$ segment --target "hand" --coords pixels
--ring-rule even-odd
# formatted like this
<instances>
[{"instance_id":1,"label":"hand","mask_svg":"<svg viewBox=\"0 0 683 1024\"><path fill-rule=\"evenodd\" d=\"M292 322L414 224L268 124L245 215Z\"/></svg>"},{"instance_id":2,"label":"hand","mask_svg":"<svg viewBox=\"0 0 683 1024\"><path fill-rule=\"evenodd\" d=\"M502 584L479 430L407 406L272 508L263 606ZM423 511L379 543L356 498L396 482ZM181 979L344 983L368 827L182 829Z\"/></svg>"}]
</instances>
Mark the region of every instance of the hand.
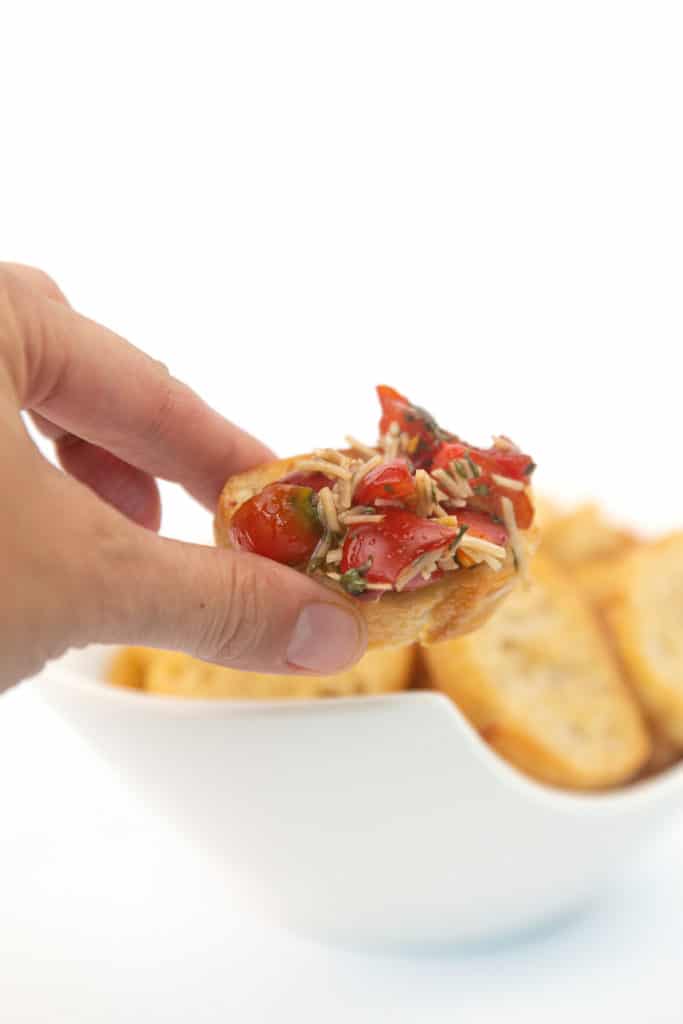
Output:
<instances>
[{"instance_id":1,"label":"hand","mask_svg":"<svg viewBox=\"0 0 683 1024\"><path fill-rule=\"evenodd\" d=\"M145 644L183 650L217 663L274 673L339 671L357 659L365 648L365 625L352 603L291 569L255 556L159 538L160 502L155 477L176 481L213 512L225 478L271 457L268 449L217 414L159 364L105 328L74 312L52 280L36 269L0 263L0 565L0 689L36 671L67 648L92 642ZM29 437L19 411L30 410L39 428L54 440L64 474L44 458Z\"/></svg>"}]
</instances>

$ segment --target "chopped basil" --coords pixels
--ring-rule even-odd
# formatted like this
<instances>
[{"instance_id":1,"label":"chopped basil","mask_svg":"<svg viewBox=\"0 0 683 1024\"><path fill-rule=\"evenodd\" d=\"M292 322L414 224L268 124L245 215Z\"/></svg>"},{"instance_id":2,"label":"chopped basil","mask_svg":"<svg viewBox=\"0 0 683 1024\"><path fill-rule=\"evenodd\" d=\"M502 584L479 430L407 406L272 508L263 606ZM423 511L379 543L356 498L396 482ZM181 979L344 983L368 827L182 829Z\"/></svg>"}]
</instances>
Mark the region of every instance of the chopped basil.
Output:
<instances>
[{"instance_id":1,"label":"chopped basil","mask_svg":"<svg viewBox=\"0 0 683 1024\"><path fill-rule=\"evenodd\" d=\"M489 489L487 485L482 483L483 484L475 484L472 489L475 494L482 496L488 496L489 492Z\"/></svg>"},{"instance_id":2,"label":"chopped basil","mask_svg":"<svg viewBox=\"0 0 683 1024\"><path fill-rule=\"evenodd\" d=\"M477 477L481 475L481 470L479 466L472 460L470 455L468 451L465 457L473 476Z\"/></svg>"},{"instance_id":3,"label":"chopped basil","mask_svg":"<svg viewBox=\"0 0 683 1024\"><path fill-rule=\"evenodd\" d=\"M310 574L315 572L322 568L324 564L325 557L330 548L335 535L330 530L325 530L318 542L310 558L306 567L306 572Z\"/></svg>"},{"instance_id":4,"label":"chopped basil","mask_svg":"<svg viewBox=\"0 0 683 1024\"><path fill-rule=\"evenodd\" d=\"M372 566L372 559L367 559L369 560L359 567L347 570L341 577L339 581L342 587L352 596L357 596L364 593L367 588L367 583L364 577Z\"/></svg>"},{"instance_id":5,"label":"chopped basil","mask_svg":"<svg viewBox=\"0 0 683 1024\"><path fill-rule=\"evenodd\" d=\"M445 442L457 440L455 436L441 428L435 419L428 411L421 407L415 406L410 406L404 413L404 418L407 423L414 423L418 422L423 424L425 429L439 441ZM417 450L418 453L425 445L425 440L421 435Z\"/></svg>"},{"instance_id":6,"label":"chopped basil","mask_svg":"<svg viewBox=\"0 0 683 1024\"><path fill-rule=\"evenodd\" d=\"M312 487L303 487L299 484L295 484L292 488L289 503L300 518L310 526L323 532L325 524L320 512L318 496Z\"/></svg>"},{"instance_id":7,"label":"chopped basil","mask_svg":"<svg viewBox=\"0 0 683 1024\"><path fill-rule=\"evenodd\" d=\"M454 539L451 544L450 549L452 554L455 552L461 541L464 535L469 528L469 524L463 524L459 526L458 531Z\"/></svg>"},{"instance_id":8,"label":"chopped basil","mask_svg":"<svg viewBox=\"0 0 683 1024\"><path fill-rule=\"evenodd\" d=\"M453 463L457 475L464 479L470 479L465 467L464 463L460 460L455 460Z\"/></svg>"},{"instance_id":9,"label":"chopped basil","mask_svg":"<svg viewBox=\"0 0 683 1024\"><path fill-rule=\"evenodd\" d=\"M535 463L532 460L525 469L524 474L530 477L537 467Z\"/></svg>"}]
</instances>

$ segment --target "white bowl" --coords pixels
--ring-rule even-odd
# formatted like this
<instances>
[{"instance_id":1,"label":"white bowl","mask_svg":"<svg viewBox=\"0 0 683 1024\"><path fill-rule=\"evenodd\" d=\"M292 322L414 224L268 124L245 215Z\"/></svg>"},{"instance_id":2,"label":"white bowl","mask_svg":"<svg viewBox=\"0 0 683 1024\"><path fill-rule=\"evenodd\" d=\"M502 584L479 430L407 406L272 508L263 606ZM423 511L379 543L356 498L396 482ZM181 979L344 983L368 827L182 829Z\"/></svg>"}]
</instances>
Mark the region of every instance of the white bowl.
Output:
<instances>
[{"instance_id":1,"label":"white bowl","mask_svg":"<svg viewBox=\"0 0 683 1024\"><path fill-rule=\"evenodd\" d=\"M606 795L571 795L528 781L488 749L450 701L440 694L416 691L383 696L280 703L178 699L140 694L99 683L109 648L89 648L54 662L30 684L139 792L230 867L250 899L286 925L313 935L357 945L463 942L495 938L568 914L592 899L633 848L674 811L683 807L683 767L657 779Z\"/></svg>"}]
</instances>

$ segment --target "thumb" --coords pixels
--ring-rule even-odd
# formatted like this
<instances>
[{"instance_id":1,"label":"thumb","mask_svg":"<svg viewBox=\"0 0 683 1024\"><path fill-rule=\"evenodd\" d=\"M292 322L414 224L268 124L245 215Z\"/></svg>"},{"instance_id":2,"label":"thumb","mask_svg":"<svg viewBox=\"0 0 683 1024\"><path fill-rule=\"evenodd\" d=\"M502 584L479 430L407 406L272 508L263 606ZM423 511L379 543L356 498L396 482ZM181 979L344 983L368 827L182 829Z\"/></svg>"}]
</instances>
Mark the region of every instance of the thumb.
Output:
<instances>
[{"instance_id":1,"label":"thumb","mask_svg":"<svg viewBox=\"0 0 683 1024\"><path fill-rule=\"evenodd\" d=\"M364 619L349 599L284 566L255 555L162 539L136 526L125 524L126 546L119 549L100 575L102 592L97 614L89 625L89 640L142 644L183 650L209 661L238 668L280 674L300 671L324 674L340 671L357 661L367 645Z\"/></svg>"}]
</instances>

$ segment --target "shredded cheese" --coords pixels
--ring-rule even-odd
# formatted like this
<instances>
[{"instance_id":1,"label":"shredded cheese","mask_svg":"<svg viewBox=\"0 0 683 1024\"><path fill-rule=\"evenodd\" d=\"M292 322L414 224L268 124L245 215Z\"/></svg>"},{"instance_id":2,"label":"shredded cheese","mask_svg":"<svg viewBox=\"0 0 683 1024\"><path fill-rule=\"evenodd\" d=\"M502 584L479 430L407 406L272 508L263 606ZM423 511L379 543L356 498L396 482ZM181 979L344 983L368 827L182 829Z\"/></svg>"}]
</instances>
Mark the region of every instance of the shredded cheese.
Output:
<instances>
[{"instance_id":1,"label":"shredded cheese","mask_svg":"<svg viewBox=\"0 0 683 1024\"><path fill-rule=\"evenodd\" d=\"M324 560L331 546L332 535L329 529L326 528L322 536L318 542L309 560L308 565L309 569L315 567Z\"/></svg>"},{"instance_id":2,"label":"shredded cheese","mask_svg":"<svg viewBox=\"0 0 683 1024\"><path fill-rule=\"evenodd\" d=\"M520 491L524 491L524 485L522 482L497 474L492 473L491 476L492 481L498 485L509 490Z\"/></svg>"},{"instance_id":3,"label":"shredded cheese","mask_svg":"<svg viewBox=\"0 0 683 1024\"><path fill-rule=\"evenodd\" d=\"M318 494L318 510L325 522L328 530L334 533L341 532L336 506L333 497L332 493L329 487L322 487Z\"/></svg>"},{"instance_id":4,"label":"shredded cheese","mask_svg":"<svg viewBox=\"0 0 683 1024\"><path fill-rule=\"evenodd\" d=\"M382 522L385 517L383 514L361 514L359 513L354 515L352 509L350 512L344 513L339 517L344 526L368 523L375 523Z\"/></svg>"},{"instance_id":5,"label":"shredded cheese","mask_svg":"<svg viewBox=\"0 0 683 1024\"><path fill-rule=\"evenodd\" d=\"M493 435L493 446L498 449L518 453L521 451L519 447L513 443L510 439L503 435Z\"/></svg>"},{"instance_id":6,"label":"shredded cheese","mask_svg":"<svg viewBox=\"0 0 683 1024\"><path fill-rule=\"evenodd\" d=\"M432 476L436 479L443 489L448 495L458 499L465 499L471 496L473 492L466 480L457 479L440 467L432 472Z\"/></svg>"},{"instance_id":7,"label":"shredded cheese","mask_svg":"<svg viewBox=\"0 0 683 1024\"><path fill-rule=\"evenodd\" d=\"M481 553L505 560L506 552L505 548L477 536L471 536L468 530L463 537L460 543L462 547L473 553Z\"/></svg>"},{"instance_id":8,"label":"shredded cheese","mask_svg":"<svg viewBox=\"0 0 683 1024\"><path fill-rule=\"evenodd\" d=\"M349 469L344 466L323 459L315 458L302 460L297 466L297 470L313 472L320 472L328 476L335 477L346 480L351 478L351 473Z\"/></svg>"},{"instance_id":9,"label":"shredded cheese","mask_svg":"<svg viewBox=\"0 0 683 1024\"><path fill-rule=\"evenodd\" d=\"M505 526L508 532L510 544L513 552L517 569L523 579L527 582L529 577L528 570L528 564L523 543L516 521L513 504L508 497L504 496L501 499L501 507Z\"/></svg>"},{"instance_id":10,"label":"shredded cheese","mask_svg":"<svg viewBox=\"0 0 683 1024\"><path fill-rule=\"evenodd\" d=\"M350 448L358 452L367 458L371 458L378 454L376 449L364 444L351 435L346 435L345 439Z\"/></svg>"},{"instance_id":11,"label":"shredded cheese","mask_svg":"<svg viewBox=\"0 0 683 1024\"><path fill-rule=\"evenodd\" d=\"M351 480L338 479L333 488L333 495L338 511L344 511L350 507L352 498L351 484Z\"/></svg>"},{"instance_id":12,"label":"shredded cheese","mask_svg":"<svg viewBox=\"0 0 683 1024\"><path fill-rule=\"evenodd\" d=\"M426 518L430 513L433 500L433 491L432 482L427 472L423 469L418 469L415 475L416 499L416 515Z\"/></svg>"},{"instance_id":13,"label":"shredded cheese","mask_svg":"<svg viewBox=\"0 0 683 1024\"><path fill-rule=\"evenodd\" d=\"M398 499L388 499L376 498L373 504L377 507L400 508L404 508L403 503Z\"/></svg>"},{"instance_id":14,"label":"shredded cheese","mask_svg":"<svg viewBox=\"0 0 683 1024\"><path fill-rule=\"evenodd\" d=\"M312 454L315 458L319 458L343 466L347 466L350 461L349 457L340 451L333 449L315 449Z\"/></svg>"},{"instance_id":15,"label":"shredded cheese","mask_svg":"<svg viewBox=\"0 0 683 1024\"><path fill-rule=\"evenodd\" d=\"M351 492L354 493L359 483L367 474L371 470L382 463L383 459L382 454L375 454L356 469L351 480Z\"/></svg>"},{"instance_id":16,"label":"shredded cheese","mask_svg":"<svg viewBox=\"0 0 683 1024\"><path fill-rule=\"evenodd\" d=\"M445 554L445 548L441 548L433 552L427 552L416 559L399 573L397 577L394 585L397 592L401 592L416 576L423 574L426 570L427 576L423 578L429 578L436 567L439 561Z\"/></svg>"},{"instance_id":17,"label":"shredded cheese","mask_svg":"<svg viewBox=\"0 0 683 1024\"><path fill-rule=\"evenodd\" d=\"M498 572L502 568L503 562L500 561L490 556L484 555L482 557L482 561L490 567L494 572Z\"/></svg>"}]
</instances>

